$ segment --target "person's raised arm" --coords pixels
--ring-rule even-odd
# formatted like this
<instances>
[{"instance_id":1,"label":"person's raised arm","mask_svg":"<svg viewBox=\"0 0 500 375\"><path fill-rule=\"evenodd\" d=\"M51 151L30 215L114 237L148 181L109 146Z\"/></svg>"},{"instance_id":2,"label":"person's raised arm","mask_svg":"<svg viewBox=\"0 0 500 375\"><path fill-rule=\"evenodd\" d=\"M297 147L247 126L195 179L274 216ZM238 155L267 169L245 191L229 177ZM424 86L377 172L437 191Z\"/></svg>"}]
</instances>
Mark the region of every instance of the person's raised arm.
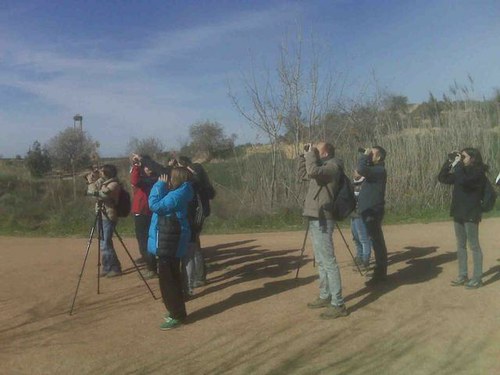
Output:
<instances>
[{"instance_id":1,"label":"person's raised arm","mask_svg":"<svg viewBox=\"0 0 500 375\"><path fill-rule=\"evenodd\" d=\"M161 175L157 182L153 186L150 193L148 200L150 210L158 215L163 216L170 214L174 211L178 203L173 194L169 194L168 185L168 175Z\"/></svg>"}]
</instances>

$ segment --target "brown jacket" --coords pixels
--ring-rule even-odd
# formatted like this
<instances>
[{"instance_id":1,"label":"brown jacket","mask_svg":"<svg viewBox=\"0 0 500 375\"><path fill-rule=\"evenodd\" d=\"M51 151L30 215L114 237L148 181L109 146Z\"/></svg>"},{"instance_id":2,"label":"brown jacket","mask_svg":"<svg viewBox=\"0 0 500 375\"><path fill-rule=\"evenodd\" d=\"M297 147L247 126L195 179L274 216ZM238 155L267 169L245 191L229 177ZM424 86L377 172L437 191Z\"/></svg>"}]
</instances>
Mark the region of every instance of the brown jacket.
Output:
<instances>
[{"instance_id":1,"label":"brown jacket","mask_svg":"<svg viewBox=\"0 0 500 375\"><path fill-rule=\"evenodd\" d=\"M103 207L108 219L116 222L118 218L116 211L116 206L118 203L121 186L117 178L111 178L105 181L103 178L99 178L98 180L88 185L88 189L87 193L91 195L98 191L97 197L103 202ZM107 218L106 217L103 212L103 219Z\"/></svg>"},{"instance_id":2,"label":"brown jacket","mask_svg":"<svg viewBox=\"0 0 500 375\"><path fill-rule=\"evenodd\" d=\"M340 177L340 161L334 158L330 158L322 161L314 151L310 151L299 157L299 163L298 168L299 178L303 181L309 181L308 188L305 199L303 212L303 216L321 219L332 219L333 199L333 195L337 189Z\"/></svg>"}]
</instances>

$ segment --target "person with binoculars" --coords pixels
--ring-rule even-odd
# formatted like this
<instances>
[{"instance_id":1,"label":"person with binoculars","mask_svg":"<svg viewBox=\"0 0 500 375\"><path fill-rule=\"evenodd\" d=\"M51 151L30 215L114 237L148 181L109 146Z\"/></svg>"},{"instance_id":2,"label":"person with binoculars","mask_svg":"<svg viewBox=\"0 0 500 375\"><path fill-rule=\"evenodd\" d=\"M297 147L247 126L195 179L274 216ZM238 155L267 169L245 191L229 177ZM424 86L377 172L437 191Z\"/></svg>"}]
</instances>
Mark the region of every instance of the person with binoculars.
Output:
<instances>
[{"instance_id":1,"label":"person with binoculars","mask_svg":"<svg viewBox=\"0 0 500 375\"><path fill-rule=\"evenodd\" d=\"M372 278L365 283L368 286L372 286L386 280L387 276L387 249L382 228L382 223L385 211L385 195L387 179L387 172L385 166L386 150L380 146L375 146L367 149L362 148L358 149L361 154L358 160L356 172L365 178L361 189L358 196L358 210L365 225L369 236L371 240L375 257L375 266Z\"/></svg>"},{"instance_id":2,"label":"person with binoculars","mask_svg":"<svg viewBox=\"0 0 500 375\"><path fill-rule=\"evenodd\" d=\"M130 182L132 187L133 193L131 212L134 218L135 233L141 257L136 260L137 263L145 263L147 270L143 276L147 279L151 279L157 277L157 266L156 257L148 253L147 249L148 233L151 221L152 213L149 208L148 200L151 189L158 179L158 175L151 166L151 159L146 155L141 155L133 153L130 158L132 165L130 171Z\"/></svg>"},{"instance_id":3,"label":"person with binoculars","mask_svg":"<svg viewBox=\"0 0 500 375\"><path fill-rule=\"evenodd\" d=\"M479 240L479 225L482 215L481 202L485 185L487 181L486 173L489 168L483 161L482 155L478 149L471 147L449 153L446 161L442 166L438 176L439 182L453 186L450 216L453 217L458 259L458 277L451 282L451 286L464 286L468 289L476 289L482 286L482 271L483 255ZM467 242L472 253L473 263L472 279L468 279L467 258Z\"/></svg>"},{"instance_id":4,"label":"person with binoculars","mask_svg":"<svg viewBox=\"0 0 500 375\"><path fill-rule=\"evenodd\" d=\"M333 233L335 223L333 219L332 210L335 201L332 192L337 191L341 175L341 162L335 158L335 149L331 143L321 142L316 145L306 144L304 148L305 153L299 156L298 174L301 181L308 181L308 188L305 199L303 211L303 216L308 219L308 229L312 237L313 249L319 276L319 296L313 301L307 304L309 308L314 309L327 307L326 311L319 316L323 319L332 319L347 316L348 312L342 296L342 288L340 272L334 252Z\"/></svg>"},{"instance_id":5,"label":"person with binoculars","mask_svg":"<svg viewBox=\"0 0 500 375\"><path fill-rule=\"evenodd\" d=\"M106 164L101 167L95 169L85 177L88 184L87 195L95 196L98 200L96 204L96 208L101 210L102 220L102 237L100 245L102 254L101 260L102 268L99 276L113 277L122 275L121 265L115 251L112 239L118 220L116 209L120 195L121 185L117 177L117 167L111 164Z\"/></svg>"}]
</instances>

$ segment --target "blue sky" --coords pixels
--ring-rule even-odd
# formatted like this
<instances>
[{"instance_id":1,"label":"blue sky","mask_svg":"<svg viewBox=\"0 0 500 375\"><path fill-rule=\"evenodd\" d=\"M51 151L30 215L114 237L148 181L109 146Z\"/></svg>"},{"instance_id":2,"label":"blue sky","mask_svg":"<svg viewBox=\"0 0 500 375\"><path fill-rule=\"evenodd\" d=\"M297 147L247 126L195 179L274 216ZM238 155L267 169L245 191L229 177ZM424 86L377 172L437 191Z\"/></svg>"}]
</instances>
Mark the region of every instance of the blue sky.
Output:
<instances>
[{"instance_id":1,"label":"blue sky","mask_svg":"<svg viewBox=\"0 0 500 375\"><path fill-rule=\"evenodd\" d=\"M280 42L302 30L307 46L311 35L319 48L322 68L340 75L346 84L342 95L356 97L374 82L391 93L406 95L412 103L427 100L430 90L438 98L455 82L466 83L468 74L474 79L474 96L490 98L500 82L500 0L416 1L395 0L265 1L139 1L111 0L71 1L53 0L23 1L1 0L0 5L0 154L6 157L24 155L35 139L44 143L73 122L73 114L83 114L85 130L100 143L102 156L124 155L129 138L157 137L169 148L176 148L187 139L190 124L207 119L220 122L228 135L235 133L240 143L262 140L235 110L228 96L229 85L237 93L242 93L242 76L253 68L257 77L276 67Z\"/></svg>"}]
</instances>

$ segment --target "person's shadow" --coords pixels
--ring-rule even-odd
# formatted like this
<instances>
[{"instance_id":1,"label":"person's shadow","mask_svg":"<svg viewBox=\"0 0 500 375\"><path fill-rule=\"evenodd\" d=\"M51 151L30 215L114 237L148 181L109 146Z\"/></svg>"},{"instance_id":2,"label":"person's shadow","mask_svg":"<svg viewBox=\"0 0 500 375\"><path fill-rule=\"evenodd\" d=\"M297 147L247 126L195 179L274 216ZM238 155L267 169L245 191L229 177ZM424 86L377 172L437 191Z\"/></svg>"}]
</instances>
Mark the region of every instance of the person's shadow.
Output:
<instances>
[{"instance_id":1,"label":"person's shadow","mask_svg":"<svg viewBox=\"0 0 500 375\"><path fill-rule=\"evenodd\" d=\"M487 276L494 275L482 283L484 287L485 286L486 286L500 280L500 265L498 265L491 267L489 270L484 273L483 274L483 278Z\"/></svg>"},{"instance_id":2,"label":"person's shadow","mask_svg":"<svg viewBox=\"0 0 500 375\"><path fill-rule=\"evenodd\" d=\"M426 282L438 276L442 271L441 265L456 259L456 252L449 252L433 256L429 256L437 251L438 247L433 246L431 247L406 247L407 251L396 253L389 258L388 264L395 264L401 262L406 262L407 266L388 276L386 281L372 287L367 286L345 297L345 302L364 296L360 301L349 307L349 311L353 312L375 301L383 295L392 291L403 285L421 283Z\"/></svg>"},{"instance_id":3,"label":"person's shadow","mask_svg":"<svg viewBox=\"0 0 500 375\"><path fill-rule=\"evenodd\" d=\"M212 262L211 270L226 271L209 277L207 286L193 297L198 298L211 293L218 292L224 289L238 284L265 278L281 278L277 281L265 282L254 288L238 292L223 300L191 312L187 321L192 322L218 314L234 307L249 303L281 293L310 283L317 279L316 275L299 279L290 278L284 279L282 277L296 271L300 257L297 249L286 249L275 251L271 251L267 249L257 249L258 246L236 247L252 241L242 241L226 246L219 246L216 250L212 248L211 253L207 254L208 261ZM301 265L307 264L310 260L301 259ZM220 263L212 263L216 261Z\"/></svg>"}]
</instances>

